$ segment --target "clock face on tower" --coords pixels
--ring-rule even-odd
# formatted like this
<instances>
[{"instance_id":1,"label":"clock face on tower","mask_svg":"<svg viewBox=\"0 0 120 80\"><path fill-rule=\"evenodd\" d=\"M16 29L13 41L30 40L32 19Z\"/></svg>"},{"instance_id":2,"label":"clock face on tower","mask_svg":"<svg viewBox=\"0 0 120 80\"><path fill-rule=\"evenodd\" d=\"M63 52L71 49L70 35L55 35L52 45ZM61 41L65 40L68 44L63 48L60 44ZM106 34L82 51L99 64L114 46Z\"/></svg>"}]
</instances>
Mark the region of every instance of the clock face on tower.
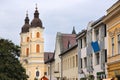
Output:
<instances>
[{"instance_id":1,"label":"clock face on tower","mask_svg":"<svg viewBox=\"0 0 120 80\"><path fill-rule=\"evenodd\" d=\"M39 77L39 71L36 71L36 77Z\"/></svg>"}]
</instances>

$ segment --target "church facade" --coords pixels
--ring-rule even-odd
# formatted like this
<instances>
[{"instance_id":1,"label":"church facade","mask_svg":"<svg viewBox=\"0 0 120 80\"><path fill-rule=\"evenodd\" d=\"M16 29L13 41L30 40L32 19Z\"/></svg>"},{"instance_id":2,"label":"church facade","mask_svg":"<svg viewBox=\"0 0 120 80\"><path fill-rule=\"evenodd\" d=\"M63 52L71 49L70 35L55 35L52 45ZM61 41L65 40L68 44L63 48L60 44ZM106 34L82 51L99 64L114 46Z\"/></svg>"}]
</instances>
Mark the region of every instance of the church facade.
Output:
<instances>
[{"instance_id":1,"label":"church facade","mask_svg":"<svg viewBox=\"0 0 120 80\"><path fill-rule=\"evenodd\" d=\"M21 30L20 37L21 35L21 40L20 44L21 48L20 61L25 69L26 69L26 72L29 77L28 80L33 80L37 79L40 80L41 77L43 77L46 71L45 72L44 56L44 41L43 34L44 28L42 24L42 22L39 18L39 13L37 9L37 6L34 13L34 18L31 22L31 23L30 25L29 20L28 13L26 14L25 23L22 28Z\"/></svg>"}]
</instances>

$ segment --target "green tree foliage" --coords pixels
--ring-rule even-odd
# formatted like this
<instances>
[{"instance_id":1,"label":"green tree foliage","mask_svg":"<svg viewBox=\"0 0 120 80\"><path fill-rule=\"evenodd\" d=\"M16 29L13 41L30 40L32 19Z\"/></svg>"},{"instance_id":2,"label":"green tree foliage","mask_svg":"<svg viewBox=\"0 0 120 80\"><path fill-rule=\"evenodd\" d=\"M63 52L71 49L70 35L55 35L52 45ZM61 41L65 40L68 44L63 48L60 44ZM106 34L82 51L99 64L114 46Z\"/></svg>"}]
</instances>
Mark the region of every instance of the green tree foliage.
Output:
<instances>
[{"instance_id":1,"label":"green tree foliage","mask_svg":"<svg viewBox=\"0 0 120 80\"><path fill-rule=\"evenodd\" d=\"M27 77L25 70L20 63L18 59L20 52L20 47L16 45L10 41L6 39L0 39L0 80L27 80L28 75Z\"/></svg>"}]
</instances>

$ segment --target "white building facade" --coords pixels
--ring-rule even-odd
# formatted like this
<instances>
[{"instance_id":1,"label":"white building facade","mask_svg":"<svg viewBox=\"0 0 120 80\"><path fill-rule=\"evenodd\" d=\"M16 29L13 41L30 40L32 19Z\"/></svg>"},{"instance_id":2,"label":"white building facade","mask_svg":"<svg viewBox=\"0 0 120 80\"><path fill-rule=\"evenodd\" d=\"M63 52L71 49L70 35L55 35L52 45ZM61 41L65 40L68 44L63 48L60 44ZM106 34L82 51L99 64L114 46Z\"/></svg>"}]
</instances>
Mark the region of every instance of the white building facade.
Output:
<instances>
[{"instance_id":1,"label":"white building facade","mask_svg":"<svg viewBox=\"0 0 120 80\"><path fill-rule=\"evenodd\" d=\"M87 78L88 79L93 78L95 80L99 80L105 78L106 78L106 68L107 56L106 35L106 25L101 22L103 21L100 21L104 18L103 17L98 20L94 22L90 22L88 25L87 29L82 31L77 35L78 47L78 64L79 62L78 71L78 77L79 79L83 78Z\"/></svg>"}]
</instances>

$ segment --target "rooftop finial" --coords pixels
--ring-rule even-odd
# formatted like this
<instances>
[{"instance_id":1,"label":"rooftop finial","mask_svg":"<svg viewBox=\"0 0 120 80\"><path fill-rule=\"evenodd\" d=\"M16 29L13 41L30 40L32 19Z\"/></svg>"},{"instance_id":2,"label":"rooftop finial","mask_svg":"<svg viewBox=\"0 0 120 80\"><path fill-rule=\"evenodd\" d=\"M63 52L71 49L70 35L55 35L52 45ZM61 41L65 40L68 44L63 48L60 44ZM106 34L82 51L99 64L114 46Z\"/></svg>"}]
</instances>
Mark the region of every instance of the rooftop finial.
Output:
<instances>
[{"instance_id":1,"label":"rooftop finial","mask_svg":"<svg viewBox=\"0 0 120 80\"><path fill-rule=\"evenodd\" d=\"M36 11L38 9L37 6L37 2L36 5Z\"/></svg>"},{"instance_id":2,"label":"rooftop finial","mask_svg":"<svg viewBox=\"0 0 120 80\"><path fill-rule=\"evenodd\" d=\"M26 17L28 17L28 9L26 12Z\"/></svg>"},{"instance_id":3,"label":"rooftop finial","mask_svg":"<svg viewBox=\"0 0 120 80\"><path fill-rule=\"evenodd\" d=\"M26 14L25 23L28 23L29 24L28 12L28 11L27 9Z\"/></svg>"}]
</instances>

